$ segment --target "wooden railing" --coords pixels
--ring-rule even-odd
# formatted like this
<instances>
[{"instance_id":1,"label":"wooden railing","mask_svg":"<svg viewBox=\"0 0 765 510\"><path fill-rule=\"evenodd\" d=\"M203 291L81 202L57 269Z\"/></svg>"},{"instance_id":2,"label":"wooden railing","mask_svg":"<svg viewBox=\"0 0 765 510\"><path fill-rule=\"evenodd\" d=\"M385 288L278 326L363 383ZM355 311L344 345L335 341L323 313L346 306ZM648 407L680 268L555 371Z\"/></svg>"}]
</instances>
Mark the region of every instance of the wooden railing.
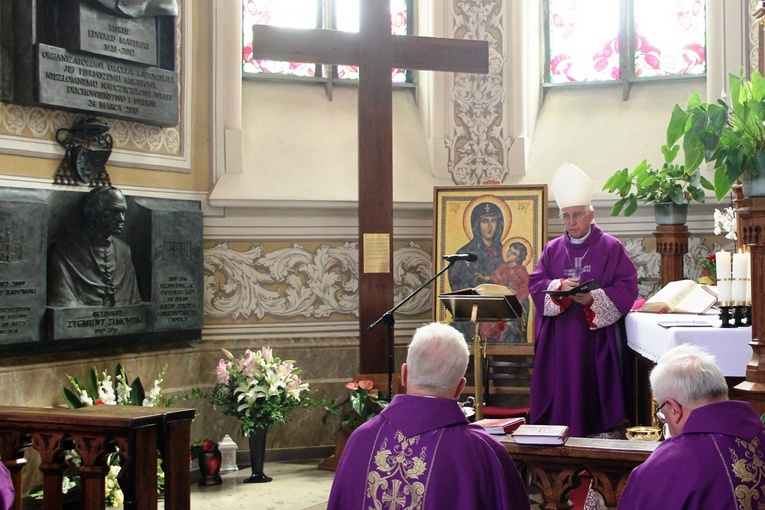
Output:
<instances>
[{"instance_id":1,"label":"wooden railing","mask_svg":"<svg viewBox=\"0 0 765 510\"><path fill-rule=\"evenodd\" d=\"M540 506L540 510L569 510L567 494L570 490L579 486L582 473L588 471L593 481L593 488L602 495L609 510L615 510L625 486L630 472L647 458L660 443L652 442L584 438L570 437L564 446L534 446L517 444L511 436L501 436L500 439L516 463L528 476L527 482L535 486L540 490L543 500Z\"/></svg>"},{"instance_id":2,"label":"wooden railing","mask_svg":"<svg viewBox=\"0 0 765 510\"><path fill-rule=\"evenodd\" d=\"M170 510L190 510L190 470L189 463L190 425L194 415L194 409L174 409L131 406L95 406L75 410L64 408L35 408L0 406L0 457L10 470L16 493L13 510L21 510L21 482L24 465L23 455L26 448L33 448L40 453L44 495L42 510L57 510L62 508L62 481L66 464L64 458L68 450L75 449L82 457L81 477L82 499L81 508L87 510L101 510L105 508L105 477L109 470L108 456L117 449L122 460L122 468L119 479L125 498L124 509L129 510L157 510L157 456L160 451L165 478L165 509Z\"/></svg>"}]
</instances>

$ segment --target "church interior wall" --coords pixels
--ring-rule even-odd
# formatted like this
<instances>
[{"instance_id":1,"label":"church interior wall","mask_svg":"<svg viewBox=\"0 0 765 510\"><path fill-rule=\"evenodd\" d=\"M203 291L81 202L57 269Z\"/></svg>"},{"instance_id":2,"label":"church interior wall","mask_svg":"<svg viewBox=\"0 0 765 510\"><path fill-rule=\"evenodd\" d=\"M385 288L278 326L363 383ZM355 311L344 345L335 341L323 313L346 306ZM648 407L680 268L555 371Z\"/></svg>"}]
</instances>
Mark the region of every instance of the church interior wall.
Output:
<instances>
[{"instance_id":1,"label":"church interior wall","mask_svg":"<svg viewBox=\"0 0 765 510\"><path fill-rule=\"evenodd\" d=\"M217 170L211 164L211 88L217 78L211 75L210 27L207 20L212 0L181 2L193 37L185 37L190 49L187 69L180 70L191 84L182 127L190 131L185 155L174 170L155 170L152 166L171 165L166 158L133 155L135 147L125 147L124 163L107 167L114 183L130 194L149 194L163 198L197 199L203 203L206 297L206 324L200 339L183 344L161 345L145 350L128 347L31 357L22 354L0 358L0 386L3 390L2 405L59 406L67 374L82 376L92 367L112 369L118 361L148 386L167 361L166 395L182 394L197 386L208 387L214 383L214 369L223 347L235 352L270 345L281 358L294 359L312 386L330 397L343 395L345 382L357 372L359 353L359 324L352 305L329 293L353 281L353 260L357 261L356 91L336 86L331 103L319 86L245 82L242 87L244 180L211 181ZM548 91L530 138L528 172L508 179L504 184L534 184L546 182L563 160L579 165L593 176L597 191L613 171L651 157L657 161L672 104L685 101L691 91L703 92L705 82L701 79L634 86L629 101L622 101L620 87ZM394 93L394 262L397 302L432 275L432 187L454 184L433 167L431 147L437 142L421 120L415 94L407 90ZM47 188L63 153L49 133L43 137L43 150L28 149L36 110L0 104L0 122L9 132L0 137L0 185ZM655 228L651 211L643 208L631 218L608 216L614 198L600 192L596 193L597 222L624 242L646 281L640 292L648 292L659 276L659 263L651 233ZM295 411L294 421L269 433L268 449L275 453L325 447L332 444L333 426L320 424L321 410ZM712 234L712 212L717 205L711 197L707 205L692 204L689 225L692 251L687 261L728 241ZM425 293L410 312L396 317L396 366L400 366L413 329L429 320L432 295ZM246 442L236 434L236 423L203 403L187 401L199 410L191 438L230 433L244 450ZM247 299L292 288L303 299L268 308ZM549 203L550 238L561 234L554 202ZM237 297L237 306L227 307L214 302L224 288ZM311 288L321 283L316 274L335 280L316 297ZM206 196L215 183L220 194L214 204ZM433 116L444 118L443 106L435 102ZM21 119L21 131L13 132L15 119ZM253 277L237 280L237 270ZM276 262L286 263L281 273Z\"/></svg>"}]
</instances>

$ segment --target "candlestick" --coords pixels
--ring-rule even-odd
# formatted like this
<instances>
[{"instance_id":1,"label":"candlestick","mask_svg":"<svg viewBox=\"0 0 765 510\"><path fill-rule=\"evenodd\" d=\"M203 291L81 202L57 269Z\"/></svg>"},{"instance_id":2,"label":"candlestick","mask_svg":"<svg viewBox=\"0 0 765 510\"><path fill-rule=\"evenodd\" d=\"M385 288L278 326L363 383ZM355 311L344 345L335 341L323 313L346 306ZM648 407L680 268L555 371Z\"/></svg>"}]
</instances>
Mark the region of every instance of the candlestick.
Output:
<instances>
[{"instance_id":1,"label":"candlestick","mask_svg":"<svg viewBox=\"0 0 765 510\"><path fill-rule=\"evenodd\" d=\"M732 300L731 271L731 253L724 250L716 253L716 263L717 285L718 302L722 305L730 305Z\"/></svg>"},{"instance_id":2,"label":"candlestick","mask_svg":"<svg viewBox=\"0 0 765 510\"><path fill-rule=\"evenodd\" d=\"M746 297L747 265L747 254L741 253L735 253L733 256L733 261L732 265L733 269L732 274L732 299L736 305L744 305Z\"/></svg>"}]
</instances>

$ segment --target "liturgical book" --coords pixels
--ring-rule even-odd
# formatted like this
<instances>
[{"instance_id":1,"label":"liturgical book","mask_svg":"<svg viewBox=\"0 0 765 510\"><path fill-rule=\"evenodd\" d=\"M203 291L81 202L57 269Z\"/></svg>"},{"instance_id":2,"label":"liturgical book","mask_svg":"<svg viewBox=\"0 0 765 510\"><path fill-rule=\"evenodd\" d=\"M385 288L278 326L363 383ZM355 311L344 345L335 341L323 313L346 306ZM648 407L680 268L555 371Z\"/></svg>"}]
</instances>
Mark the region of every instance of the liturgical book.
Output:
<instances>
[{"instance_id":1,"label":"liturgical book","mask_svg":"<svg viewBox=\"0 0 765 510\"><path fill-rule=\"evenodd\" d=\"M706 285L699 284L692 280L681 280L668 283L659 291L642 305L637 311L642 312L667 313L679 313L702 314L717 303L717 297L716 292Z\"/></svg>"},{"instance_id":2,"label":"liturgical book","mask_svg":"<svg viewBox=\"0 0 765 510\"><path fill-rule=\"evenodd\" d=\"M518 417L514 418L499 418L495 419L487 418L476 421L475 423L485 428L488 433L495 435L500 435L507 434L515 430L521 425L525 424L525 419L522 417Z\"/></svg>"},{"instance_id":3,"label":"liturgical book","mask_svg":"<svg viewBox=\"0 0 765 510\"><path fill-rule=\"evenodd\" d=\"M569 427L565 425L527 425L525 424L518 427L512 434L517 444L542 445L564 445L569 436Z\"/></svg>"},{"instance_id":4,"label":"liturgical book","mask_svg":"<svg viewBox=\"0 0 765 510\"><path fill-rule=\"evenodd\" d=\"M567 291L557 290L545 290L544 292L554 297L558 297L569 296L581 293L588 293L596 289L600 288L600 284L595 280L588 280L571 289Z\"/></svg>"}]
</instances>

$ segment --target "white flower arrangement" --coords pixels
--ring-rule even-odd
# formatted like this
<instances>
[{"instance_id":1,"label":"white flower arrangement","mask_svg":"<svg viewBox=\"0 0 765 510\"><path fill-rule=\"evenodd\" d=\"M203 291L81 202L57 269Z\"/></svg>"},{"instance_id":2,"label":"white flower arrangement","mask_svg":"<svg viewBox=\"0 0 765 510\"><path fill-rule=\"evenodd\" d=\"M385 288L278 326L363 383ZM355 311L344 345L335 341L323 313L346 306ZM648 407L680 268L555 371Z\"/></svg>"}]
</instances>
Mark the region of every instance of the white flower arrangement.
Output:
<instances>
[{"instance_id":1,"label":"white flower arrangement","mask_svg":"<svg viewBox=\"0 0 765 510\"><path fill-rule=\"evenodd\" d=\"M725 237L730 240L737 241L736 226L736 217L735 212L732 207L728 207L720 211L719 209L715 209L713 219L714 217L714 235L721 235L724 230L726 232Z\"/></svg>"},{"instance_id":2,"label":"white flower arrangement","mask_svg":"<svg viewBox=\"0 0 765 510\"><path fill-rule=\"evenodd\" d=\"M224 414L234 416L239 420L242 433L247 436L256 428L266 429L272 425L284 423L288 412L306 402L309 386L300 379L301 370L297 368L292 360L283 361L274 355L270 347L265 347L254 352L248 349L240 356L236 357L226 349L221 349L226 357L221 359L216 367L217 383L208 397L213 405L222 407Z\"/></svg>"}]
</instances>

